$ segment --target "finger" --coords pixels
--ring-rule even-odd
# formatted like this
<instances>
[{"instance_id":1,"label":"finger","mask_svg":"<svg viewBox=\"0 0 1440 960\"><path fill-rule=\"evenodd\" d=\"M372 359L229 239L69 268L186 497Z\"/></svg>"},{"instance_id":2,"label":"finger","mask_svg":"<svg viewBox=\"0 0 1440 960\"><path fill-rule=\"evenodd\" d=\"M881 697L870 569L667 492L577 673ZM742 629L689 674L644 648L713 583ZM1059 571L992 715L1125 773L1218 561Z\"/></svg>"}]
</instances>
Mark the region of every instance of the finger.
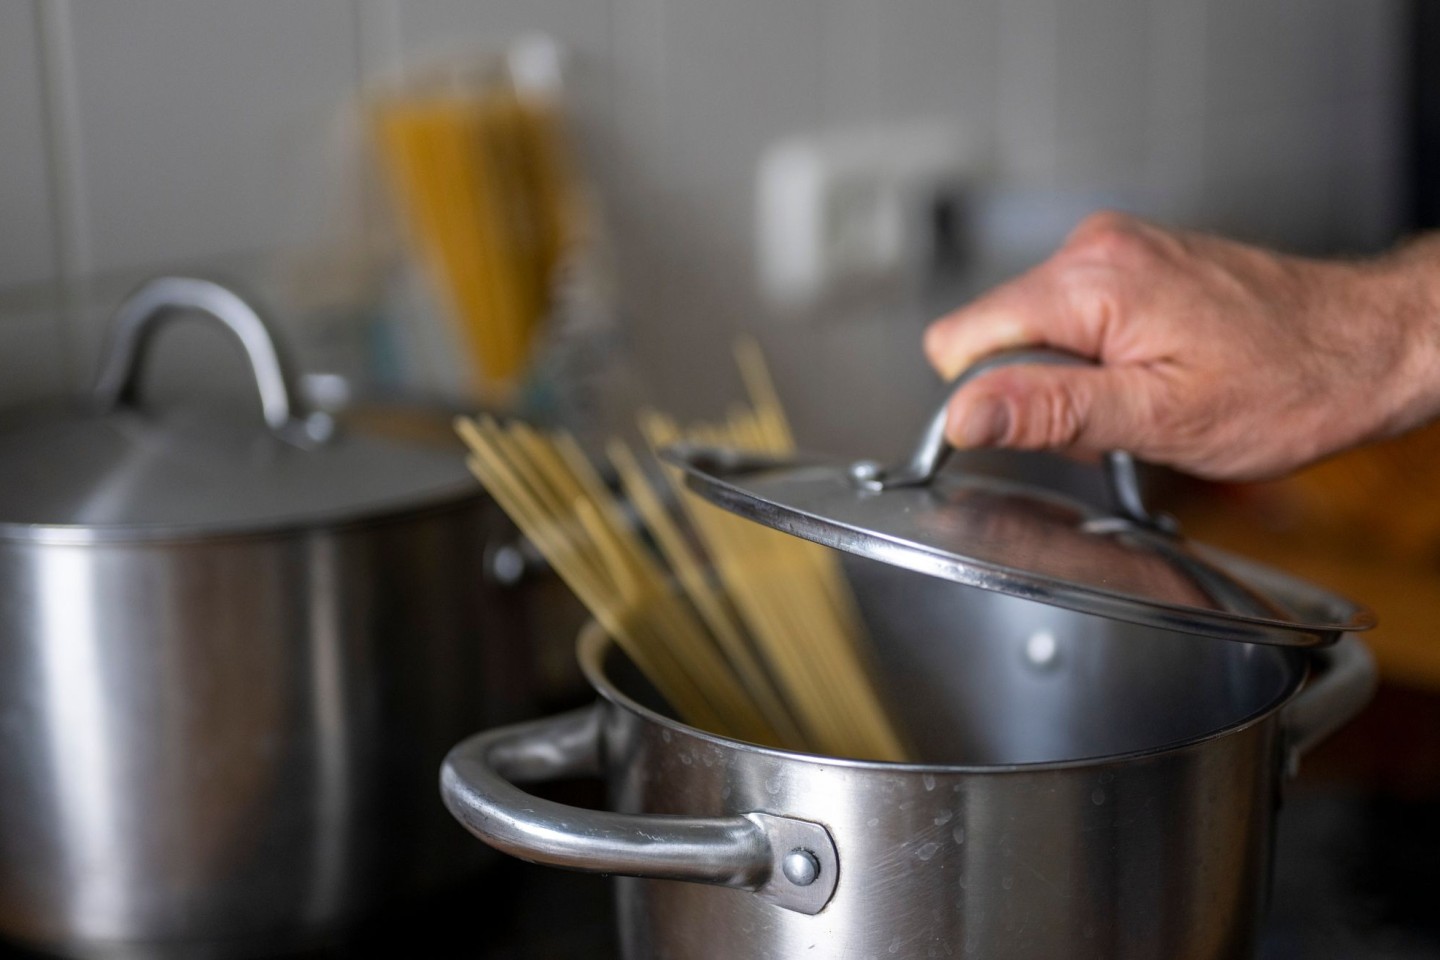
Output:
<instances>
[{"instance_id":1,"label":"finger","mask_svg":"<svg viewBox=\"0 0 1440 960\"><path fill-rule=\"evenodd\" d=\"M1021 449L1072 449L1084 452L1124 449L1143 455L1152 444L1155 379L1141 367L1064 367L1028 364L996 369L981 375L956 393L948 405L947 437L958 449L993 446Z\"/></svg>"},{"instance_id":2,"label":"finger","mask_svg":"<svg viewBox=\"0 0 1440 960\"><path fill-rule=\"evenodd\" d=\"M1051 262L933 323L925 332L924 349L931 364L945 379L952 379L984 357L1004 349L1034 346L1051 346L1089 357L1101 356L1104 336L1103 303L1086 294Z\"/></svg>"},{"instance_id":3,"label":"finger","mask_svg":"<svg viewBox=\"0 0 1440 960\"><path fill-rule=\"evenodd\" d=\"M1001 350L1042 344L1044 340L1038 328L1029 318L1030 311L1019 308L1024 299L1003 288L932 323L925 331L923 346L928 361L944 380L952 380L983 357Z\"/></svg>"}]
</instances>

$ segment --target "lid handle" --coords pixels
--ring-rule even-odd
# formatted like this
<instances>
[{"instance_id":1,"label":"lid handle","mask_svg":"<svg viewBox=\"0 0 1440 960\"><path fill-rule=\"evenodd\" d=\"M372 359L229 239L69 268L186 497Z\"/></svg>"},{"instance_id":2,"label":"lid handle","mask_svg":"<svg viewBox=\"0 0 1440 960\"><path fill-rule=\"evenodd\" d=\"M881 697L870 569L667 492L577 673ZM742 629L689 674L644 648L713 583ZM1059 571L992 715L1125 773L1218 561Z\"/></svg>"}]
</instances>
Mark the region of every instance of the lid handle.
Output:
<instances>
[{"instance_id":1,"label":"lid handle","mask_svg":"<svg viewBox=\"0 0 1440 960\"><path fill-rule=\"evenodd\" d=\"M127 298L114 313L94 392L97 400L106 410L135 402L142 356L156 327L185 311L196 311L220 322L236 336L248 357L260 399L264 419L272 432L288 442L306 445L324 441L333 431L333 419L321 412L302 417L297 414L276 343L265 322L246 301L227 288L211 281L184 277L163 277L149 280Z\"/></svg>"},{"instance_id":2,"label":"lid handle","mask_svg":"<svg viewBox=\"0 0 1440 960\"><path fill-rule=\"evenodd\" d=\"M946 399L927 423L912 453L904 462L887 468L872 461L861 461L851 466L852 478L864 488L876 491L900 487L929 485L953 450L945 436L949 397L977 376L999 367L1021 364L1086 365L1094 362L1075 354L1051 348L1023 348L998 352L978 361L952 381ZM1176 527L1173 517L1152 513L1143 503L1134 457L1123 451L1109 451L1104 458L1105 475L1113 509L1120 518L1154 531L1174 534Z\"/></svg>"}]
</instances>

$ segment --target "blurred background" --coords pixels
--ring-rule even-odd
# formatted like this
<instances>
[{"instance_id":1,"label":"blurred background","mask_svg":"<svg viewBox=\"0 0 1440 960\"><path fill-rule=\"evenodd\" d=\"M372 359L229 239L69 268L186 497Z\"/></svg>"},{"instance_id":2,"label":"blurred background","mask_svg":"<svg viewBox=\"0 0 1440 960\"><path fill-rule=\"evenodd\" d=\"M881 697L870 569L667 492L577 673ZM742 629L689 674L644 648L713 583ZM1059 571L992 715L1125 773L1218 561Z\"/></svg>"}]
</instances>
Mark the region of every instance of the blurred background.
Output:
<instances>
[{"instance_id":1,"label":"blurred background","mask_svg":"<svg viewBox=\"0 0 1440 960\"><path fill-rule=\"evenodd\" d=\"M1103 205L1315 253L1360 253L1382 249L1414 222L1407 180L1411 17L1401 0L1113 0L1078 5L1054 0L858 0L704 3L697 0L256 0L242 5L188 0L14 0L0 7L0 219L0 353L7 361L0 402L12 404L89 384L104 315L139 279L160 271L202 272L239 282L266 300L304 366L446 390L455 380L430 354L406 366L389 353L375 326L425 327L438 295L407 282L406 226L395 215L370 117L376 98L440 64L477 68L538 31L554 39L563 58L562 102L571 142L603 223L616 315L648 389L679 414L710 411L735 393L727 364L714 363L742 329L762 338L803 440L818 447L871 448L928 406L935 394L916 347L923 322L970 292L1042 258L1086 211ZM767 290L762 238L806 213L761 207L767 159L798 139L843 179L829 200L831 246L899 245L915 255L895 269L883 253L831 251L872 282L867 290ZM899 228L872 197L904 180Z\"/></svg>"},{"instance_id":2,"label":"blurred background","mask_svg":"<svg viewBox=\"0 0 1440 960\"><path fill-rule=\"evenodd\" d=\"M740 392L729 351L742 332L761 341L802 446L856 454L893 454L941 395L918 350L927 320L1044 258L1084 214L1102 206L1315 255L1371 255L1440 220L1438 19L1423 0L245 0L4 0L0 15L0 409L78 393L93 383L106 316L134 285L158 272L196 274L234 283L266 306L298 363L316 394L406 393L456 407L507 407L595 434L615 427L642 398L685 417L714 415ZM1432 636L1440 569L1440 493L1433 485L1440 442L1424 433L1278 484L1236 490L1177 485L1168 494L1190 533L1316 577L1377 607L1383 624L1374 641L1387 684L1375 708L1317 760L1286 821L1273 943L1276 956L1440 956L1433 909L1440 849L1440 641ZM245 368L214 331L182 326L156 346L154 394L249 391Z\"/></svg>"}]
</instances>

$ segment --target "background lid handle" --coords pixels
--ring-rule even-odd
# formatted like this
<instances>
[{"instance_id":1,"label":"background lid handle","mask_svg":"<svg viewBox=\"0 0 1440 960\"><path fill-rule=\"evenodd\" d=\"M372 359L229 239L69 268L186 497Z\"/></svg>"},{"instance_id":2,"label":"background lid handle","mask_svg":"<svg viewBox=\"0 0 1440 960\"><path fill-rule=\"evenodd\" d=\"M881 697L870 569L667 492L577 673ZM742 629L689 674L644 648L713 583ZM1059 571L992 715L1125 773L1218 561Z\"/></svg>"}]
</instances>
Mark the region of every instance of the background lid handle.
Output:
<instances>
[{"instance_id":1,"label":"background lid handle","mask_svg":"<svg viewBox=\"0 0 1440 960\"><path fill-rule=\"evenodd\" d=\"M325 414L298 417L276 343L265 322L247 302L232 291L212 281L183 277L161 277L146 282L123 302L113 317L95 388L96 399L105 410L134 402L144 352L154 331L165 322L186 312L197 312L218 321L235 335L246 353L257 386L264 419L271 430L287 442L322 442L333 430L333 421Z\"/></svg>"}]
</instances>

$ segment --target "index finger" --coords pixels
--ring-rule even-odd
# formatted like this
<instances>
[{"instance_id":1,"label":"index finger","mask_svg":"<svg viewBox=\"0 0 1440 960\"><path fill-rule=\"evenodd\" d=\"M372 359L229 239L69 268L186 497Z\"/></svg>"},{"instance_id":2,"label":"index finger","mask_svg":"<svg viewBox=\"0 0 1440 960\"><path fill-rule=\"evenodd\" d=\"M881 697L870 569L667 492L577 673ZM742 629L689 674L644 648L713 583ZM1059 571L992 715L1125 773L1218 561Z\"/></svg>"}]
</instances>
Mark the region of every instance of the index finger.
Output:
<instances>
[{"instance_id":1,"label":"index finger","mask_svg":"<svg viewBox=\"0 0 1440 960\"><path fill-rule=\"evenodd\" d=\"M1057 282L1053 265L1048 262L932 323L924 333L924 349L928 360L942 377L949 381L981 359L1000 350L1022 347L1051 346L1089 357L1100 356L1102 335L1098 324L1089 323L1071 293Z\"/></svg>"}]
</instances>

